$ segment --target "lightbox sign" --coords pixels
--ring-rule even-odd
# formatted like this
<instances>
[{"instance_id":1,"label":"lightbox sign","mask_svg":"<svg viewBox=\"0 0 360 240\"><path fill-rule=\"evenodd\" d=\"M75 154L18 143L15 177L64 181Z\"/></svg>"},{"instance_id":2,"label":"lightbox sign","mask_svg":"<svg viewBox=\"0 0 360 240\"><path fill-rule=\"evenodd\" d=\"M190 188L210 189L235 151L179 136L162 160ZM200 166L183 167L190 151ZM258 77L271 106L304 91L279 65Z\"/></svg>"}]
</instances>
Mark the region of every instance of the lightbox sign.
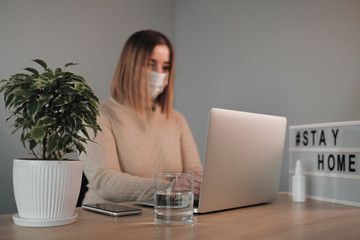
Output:
<instances>
[{"instance_id":1,"label":"lightbox sign","mask_svg":"<svg viewBox=\"0 0 360 240\"><path fill-rule=\"evenodd\" d=\"M307 196L322 200L341 203L351 205L360 205L360 121L353 121L351 122L342 122L304 125L290 126L289 139L290 139L289 158L290 163L289 172L290 177L294 173L295 163L297 159L301 160L303 167L304 174L307 178ZM289 186L291 191L291 177Z\"/></svg>"}]
</instances>

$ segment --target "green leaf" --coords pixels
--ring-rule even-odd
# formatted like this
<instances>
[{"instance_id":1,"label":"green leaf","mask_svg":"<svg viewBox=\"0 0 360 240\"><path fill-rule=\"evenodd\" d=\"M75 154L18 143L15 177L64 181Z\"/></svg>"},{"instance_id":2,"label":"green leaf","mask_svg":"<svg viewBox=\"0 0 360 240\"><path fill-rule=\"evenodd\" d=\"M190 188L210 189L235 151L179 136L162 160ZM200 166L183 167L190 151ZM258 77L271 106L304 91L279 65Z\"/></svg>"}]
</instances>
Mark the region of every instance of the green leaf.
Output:
<instances>
[{"instance_id":1,"label":"green leaf","mask_svg":"<svg viewBox=\"0 0 360 240\"><path fill-rule=\"evenodd\" d=\"M53 157L49 157L49 159L56 159L60 160L58 159L63 159L63 157L64 153L62 149L57 149L59 150L54 151L52 155L53 155ZM52 154L48 155L51 156L51 155Z\"/></svg>"},{"instance_id":2,"label":"green leaf","mask_svg":"<svg viewBox=\"0 0 360 240\"><path fill-rule=\"evenodd\" d=\"M38 89L45 88L49 86L49 80L48 82L46 78L46 80L42 78L34 78L33 81L34 79L33 85Z\"/></svg>"},{"instance_id":3,"label":"green leaf","mask_svg":"<svg viewBox=\"0 0 360 240\"><path fill-rule=\"evenodd\" d=\"M86 83L85 79L81 76L73 74L71 77L73 81L85 83L83 84L87 84Z\"/></svg>"},{"instance_id":4,"label":"green leaf","mask_svg":"<svg viewBox=\"0 0 360 240\"><path fill-rule=\"evenodd\" d=\"M58 98L57 96L53 102L52 106L55 107L59 107L64 105L68 103L68 101L60 96L58 96Z\"/></svg>"},{"instance_id":5,"label":"green leaf","mask_svg":"<svg viewBox=\"0 0 360 240\"><path fill-rule=\"evenodd\" d=\"M29 144L29 149L32 150L37 146L37 143L33 140L31 140Z\"/></svg>"},{"instance_id":6,"label":"green leaf","mask_svg":"<svg viewBox=\"0 0 360 240\"><path fill-rule=\"evenodd\" d=\"M47 94L41 95L40 96L39 100L40 98L40 101L44 101L48 102L53 96L52 94L48 93Z\"/></svg>"},{"instance_id":7,"label":"green leaf","mask_svg":"<svg viewBox=\"0 0 360 240\"><path fill-rule=\"evenodd\" d=\"M36 125L40 127L40 126L43 127L47 127L55 124L56 122L56 120L48 116L43 116L45 117L40 118L37 123Z\"/></svg>"},{"instance_id":8,"label":"green leaf","mask_svg":"<svg viewBox=\"0 0 360 240\"><path fill-rule=\"evenodd\" d=\"M39 109L40 109L48 103L49 101L53 96L51 95L44 96L42 95L40 96L39 105Z\"/></svg>"},{"instance_id":9,"label":"green leaf","mask_svg":"<svg viewBox=\"0 0 360 240\"><path fill-rule=\"evenodd\" d=\"M34 92L32 91L27 90L18 88L14 90L13 89L12 93L18 96L20 96L25 99L26 99L34 95Z\"/></svg>"},{"instance_id":10,"label":"green leaf","mask_svg":"<svg viewBox=\"0 0 360 240\"><path fill-rule=\"evenodd\" d=\"M80 83L81 82L76 82L75 85L75 89L80 92L82 92L84 88L84 84Z\"/></svg>"},{"instance_id":11,"label":"green leaf","mask_svg":"<svg viewBox=\"0 0 360 240\"><path fill-rule=\"evenodd\" d=\"M5 99L5 106L6 108L11 106L12 104L10 103L12 103L15 96L14 94L8 94L7 96L6 94L4 101Z\"/></svg>"},{"instance_id":12,"label":"green leaf","mask_svg":"<svg viewBox=\"0 0 360 240\"><path fill-rule=\"evenodd\" d=\"M18 126L10 133L13 134L19 130L22 126Z\"/></svg>"},{"instance_id":13,"label":"green leaf","mask_svg":"<svg viewBox=\"0 0 360 240\"><path fill-rule=\"evenodd\" d=\"M61 68L56 68L55 71L55 75L57 75L61 73L62 72Z\"/></svg>"},{"instance_id":14,"label":"green leaf","mask_svg":"<svg viewBox=\"0 0 360 240\"><path fill-rule=\"evenodd\" d=\"M39 73L36 69L28 67L23 69L26 70L33 73L33 74L38 75L39 75Z\"/></svg>"},{"instance_id":15,"label":"green leaf","mask_svg":"<svg viewBox=\"0 0 360 240\"><path fill-rule=\"evenodd\" d=\"M47 65L45 61L41 59L34 59L33 61L37 63L43 67L45 69L47 69Z\"/></svg>"},{"instance_id":16,"label":"green leaf","mask_svg":"<svg viewBox=\"0 0 360 240\"><path fill-rule=\"evenodd\" d=\"M4 79L0 81L1 82L5 82L7 83L3 85L0 89L0 93L4 91L6 89L8 89L8 84L9 84L7 79Z\"/></svg>"},{"instance_id":17,"label":"green leaf","mask_svg":"<svg viewBox=\"0 0 360 240\"><path fill-rule=\"evenodd\" d=\"M84 152L86 153L85 147L80 142L76 141L74 143L76 147L76 148L79 152L80 155L83 151Z\"/></svg>"},{"instance_id":18,"label":"green leaf","mask_svg":"<svg viewBox=\"0 0 360 240\"><path fill-rule=\"evenodd\" d=\"M35 117L38 112L39 108L40 104L39 106L39 101L37 99L33 99L29 101L28 106L28 114L32 121L35 122Z\"/></svg>"},{"instance_id":19,"label":"green leaf","mask_svg":"<svg viewBox=\"0 0 360 240\"><path fill-rule=\"evenodd\" d=\"M54 73L49 72L45 72L41 74L42 77L46 79L52 79L56 77L52 74Z\"/></svg>"},{"instance_id":20,"label":"green leaf","mask_svg":"<svg viewBox=\"0 0 360 240\"><path fill-rule=\"evenodd\" d=\"M35 141L38 143L42 143L43 139L44 138L46 134L45 127L41 126L36 126L31 130L30 135L30 137Z\"/></svg>"},{"instance_id":21,"label":"green leaf","mask_svg":"<svg viewBox=\"0 0 360 240\"><path fill-rule=\"evenodd\" d=\"M16 119L13 125L15 129L13 130L11 134L13 134L18 131L22 126L23 128L24 123L24 119L21 117L20 117Z\"/></svg>"},{"instance_id":22,"label":"green leaf","mask_svg":"<svg viewBox=\"0 0 360 240\"><path fill-rule=\"evenodd\" d=\"M75 150L71 148L66 148L65 151L66 154L70 153L75 152Z\"/></svg>"},{"instance_id":23,"label":"green leaf","mask_svg":"<svg viewBox=\"0 0 360 240\"><path fill-rule=\"evenodd\" d=\"M88 133L85 128L83 129L81 129L81 131L84 135L84 137L85 135L87 139L90 139L90 137Z\"/></svg>"},{"instance_id":24,"label":"green leaf","mask_svg":"<svg viewBox=\"0 0 360 240\"><path fill-rule=\"evenodd\" d=\"M79 63L70 62L66 64L65 63L65 68L69 66L76 65Z\"/></svg>"},{"instance_id":25,"label":"green leaf","mask_svg":"<svg viewBox=\"0 0 360 240\"><path fill-rule=\"evenodd\" d=\"M64 93L71 94L78 94L78 91L72 87L68 85L62 87L58 90Z\"/></svg>"},{"instance_id":26,"label":"green leaf","mask_svg":"<svg viewBox=\"0 0 360 240\"><path fill-rule=\"evenodd\" d=\"M72 116L68 116L66 119L67 123L70 128L71 129L77 128L76 127L77 125L75 121Z\"/></svg>"},{"instance_id":27,"label":"green leaf","mask_svg":"<svg viewBox=\"0 0 360 240\"><path fill-rule=\"evenodd\" d=\"M24 131L21 135L21 141L24 147L25 148L26 148L25 141L26 139Z\"/></svg>"},{"instance_id":28,"label":"green leaf","mask_svg":"<svg viewBox=\"0 0 360 240\"><path fill-rule=\"evenodd\" d=\"M98 111L96 102L94 101L89 101L89 103L88 107L91 112L94 116L98 115ZM95 120L96 122L96 119Z\"/></svg>"},{"instance_id":29,"label":"green leaf","mask_svg":"<svg viewBox=\"0 0 360 240\"><path fill-rule=\"evenodd\" d=\"M9 107L14 107L12 106L17 107L21 106L20 107L20 109L22 105L23 107L24 100L25 98L21 96L15 96L10 106L9 104Z\"/></svg>"},{"instance_id":30,"label":"green leaf","mask_svg":"<svg viewBox=\"0 0 360 240\"><path fill-rule=\"evenodd\" d=\"M91 99L95 99L93 100L98 101L98 99L91 90L87 89L84 89L84 93L86 93L86 96Z\"/></svg>"},{"instance_id":31,"label":"green leaf","mask_svg":"<svg viewBox=\"0 0 360 240\"><path fill-rule=\"evenodd\" d=\"M96 131L100 130L101 132L101 129L99 125L97 124L92 125L90 126L92 129L94 133L94 137L96 137L98 132Z\"/></svg>"},{"instance_id":32,"label":"green leaf","mask_svg":"<svg viewBox=\"0 0 360 240\"><path fill-rule=\"evenodd\" d=\"M56 132L54 131L50 136L48 140L47 149L47 153L50 154L55 151L58 145L58 142L59 138Z\"/></svg>"},{"instance_id":33,"label":"green leaf","mask_svg":"<svg viewBox=\"0 0 360 240\"><path fill-rule=\"evenodd\" d=\"M69 147L72 143L72 136L70 134L66 134L65 136L61 138L60 143L61 146L64 147Z\"/></svg>"}]
</instances>

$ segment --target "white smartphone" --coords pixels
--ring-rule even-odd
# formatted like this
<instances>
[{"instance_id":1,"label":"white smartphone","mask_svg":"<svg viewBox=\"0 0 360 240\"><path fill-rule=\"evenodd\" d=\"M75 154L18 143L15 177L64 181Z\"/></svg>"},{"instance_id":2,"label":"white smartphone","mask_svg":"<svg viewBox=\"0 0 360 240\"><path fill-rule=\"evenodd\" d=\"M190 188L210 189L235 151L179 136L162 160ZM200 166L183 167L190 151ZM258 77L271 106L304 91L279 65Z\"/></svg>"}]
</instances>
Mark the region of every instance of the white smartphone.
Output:
<instances>
[{"instance_id":1,"label":"white smartphone","mask_svg":"<svg viewBox=\"0 0 360 240\"><path fill-rule=\"evenodd\" d=\"M82 208L92 211L105 214L116 217L121 216L131 215L140 214L142 213L142 210L138 208L129 207L127 206L119 205L108 203L96 203L94 204L86 204L82 205Z\"/></svg>"}]
</instances>

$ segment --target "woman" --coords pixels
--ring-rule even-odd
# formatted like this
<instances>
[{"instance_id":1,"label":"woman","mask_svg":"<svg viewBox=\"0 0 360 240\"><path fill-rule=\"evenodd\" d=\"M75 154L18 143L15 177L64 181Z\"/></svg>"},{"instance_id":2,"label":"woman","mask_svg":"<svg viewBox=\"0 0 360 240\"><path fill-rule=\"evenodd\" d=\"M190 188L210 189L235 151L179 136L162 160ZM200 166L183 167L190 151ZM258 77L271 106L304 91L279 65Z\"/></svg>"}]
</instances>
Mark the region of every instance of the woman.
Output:
<instances>
[{"instance_id":1,"label":"woman","mask_svg":"<svg viewBox=\"0 0 360 240\"><path fill-rule=\"evenodd\" d=\"M95 138L93 143L88 143L86 147L87 155L81 154L80 159L84 161L84 172L89 181L89 189L83 203L132 201L148 199L153 199L154 189L154 174L158 172L188 172L194 174L194 193L199 194L202 168L197 148L188 124L182 114L172 108L174 79L174 49L167 37L157 31L145 30L134 33L125 44L116 69L111 86L112 97L100 104L100 116L98 122L102 129Z\"/></svg>"}]
</instances>

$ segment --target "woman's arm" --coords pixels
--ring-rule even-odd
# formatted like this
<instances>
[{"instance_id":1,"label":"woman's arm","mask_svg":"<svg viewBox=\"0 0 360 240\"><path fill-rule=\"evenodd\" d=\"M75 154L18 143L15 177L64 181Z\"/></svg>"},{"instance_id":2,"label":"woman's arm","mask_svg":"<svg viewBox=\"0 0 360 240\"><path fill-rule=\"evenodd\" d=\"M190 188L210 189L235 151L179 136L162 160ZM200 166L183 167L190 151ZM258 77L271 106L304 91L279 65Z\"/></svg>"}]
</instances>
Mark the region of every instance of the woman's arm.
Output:
<instances>
[{"instance_id":1,"label":"woman's arm","mask_svg":"<svg viewBox=\"0 0 360 240\"><path fill-rule=\"evenodd\" d=\"M89 187L96 192L98 196L105 200L115 202L140 200L141 199L153 199L153 192L154 180L149 178L144 178L132 175L122 172L122 171L118 157L117 149L115 139L111 129L106 122L106 119L100 118L99 123L102 129L98 134L94 140L94 142L88 142L85 148L87 153L86 155L82 153L79 158L84 161L84 172L89 181Z\"/></svg>"},{"instance_id":2,"label":"woman's arm","mask_svg":"<svg viewBox=\"0 0 360 240\"><path fill-rule=\"evenodd\" d=\"M191 131L189 126L185 118L183 118L182 123L182 128L181 126L182 131L181 136L182 159L183 162L184 172L190 173L194 174L194 194L197 195L200 193L200 189L202 177L202 166L199 155L197 147Z\"/></svg>"}]
</instances>

